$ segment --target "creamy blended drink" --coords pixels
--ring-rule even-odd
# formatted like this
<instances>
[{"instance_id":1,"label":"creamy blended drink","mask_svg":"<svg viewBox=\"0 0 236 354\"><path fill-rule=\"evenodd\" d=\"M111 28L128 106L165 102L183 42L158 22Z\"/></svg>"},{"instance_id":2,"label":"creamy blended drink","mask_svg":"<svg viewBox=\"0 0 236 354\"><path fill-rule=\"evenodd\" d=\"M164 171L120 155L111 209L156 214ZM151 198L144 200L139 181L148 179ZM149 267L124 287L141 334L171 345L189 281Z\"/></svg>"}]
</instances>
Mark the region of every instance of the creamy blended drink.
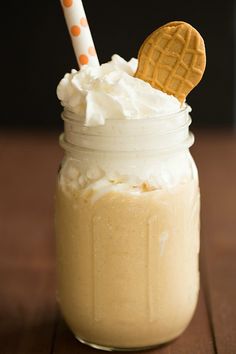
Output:
<instances>
[{"instance_id":1,"label":"creamy blended drink","mask_svg":"<svg viewBox=\"0 0 236 354\"><path fill-rule=\"evenodd\" d=\"M151 51L153 36L141 48L145 55L127 62L118 55L113 56L111 62L98 66L85 65L80 71L73 70L62 79L57 90L58 97L64 107L63 117L65 130L59 141L66 153L60 169L56 197L56 219L58 286L58 299L64 318L78 340L97 348L109 350L140 349L152 347L174 339L182 333L192 318L197 302L199 287L198 255L199 251L199 190L197 169L189 151L194 136L188 131L191 120L189 115L190 109L184 98L190 90L192 81L196 86L197 74L193 61L188 63L191 67L191 75L184 74L184 82L180 83L181 75L176 65L173 81L164 81L164 73L168 65L161 62L160 67L161 78L157 80L156 71L145 64L154 57L159 60L157 54ZM191 54L197 42L189 40ZM169 25L171 32L174 23Z\"/></svg>"}]
</instances>

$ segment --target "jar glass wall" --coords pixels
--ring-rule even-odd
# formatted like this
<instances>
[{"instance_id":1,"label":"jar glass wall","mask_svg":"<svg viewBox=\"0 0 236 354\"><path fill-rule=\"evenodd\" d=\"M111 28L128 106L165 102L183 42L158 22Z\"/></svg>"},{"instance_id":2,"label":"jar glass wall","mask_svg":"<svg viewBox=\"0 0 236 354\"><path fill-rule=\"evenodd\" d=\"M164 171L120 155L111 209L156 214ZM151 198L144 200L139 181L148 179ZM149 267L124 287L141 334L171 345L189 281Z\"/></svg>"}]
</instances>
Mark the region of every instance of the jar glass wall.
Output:
<instances>
[{"instance_id":1,"label":"jar glass wall","mask_svg":"<svg viewBox=\"0 0 236 354\"><path fill-rule=\"evenodd\" d=\"M147 120L123 121L114 119L99 127L85 127L68 112L64 112L65 131L60 140L65 153L58 179L56 202L57 263L58 273L58 294L60 306L66 321L77 338L83 342L105 349L137 349L155 346L173 339L182 333L190 321L196 305L199 287L198 255L199 251L199 191L197 170L189 150L194 138L189 131L190 118L186 107L176 114Z\"/></svg>"}]
</instances>

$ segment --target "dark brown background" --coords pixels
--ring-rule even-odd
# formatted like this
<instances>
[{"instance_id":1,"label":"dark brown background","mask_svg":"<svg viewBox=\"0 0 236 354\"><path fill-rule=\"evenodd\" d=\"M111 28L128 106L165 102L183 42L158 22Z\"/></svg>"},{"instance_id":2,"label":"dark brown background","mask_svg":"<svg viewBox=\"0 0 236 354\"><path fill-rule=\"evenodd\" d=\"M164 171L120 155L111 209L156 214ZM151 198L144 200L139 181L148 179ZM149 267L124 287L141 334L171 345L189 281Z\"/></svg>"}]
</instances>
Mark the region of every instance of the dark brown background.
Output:
<instances>
[{"instance_id":1,"label":"dark brown background","mask_svg":"<svg viewBox=\"0 0 236 354\"><path fill-rule=\"evenodd\" d=\"M84 0L84 4L90 24L99 57L101 62L107 61L113 53L117 53L128 59L133 56L137 56L138 49L145 37L160 25L173 20L185 20L197 28L205 39L207 51L207 69L202 83L189 96L188 101L193 108L194 125L209 126L233 126L234 117L233 90L233 81L234 77L233 62L234 0L219 1L203 0L173 0L165 1L149 0L145 1L129 0L112 1L108 0ZM66 71L77 67L64 20L59 0L37 1L28 0L22 1L12 0L1 2L1 58L2 62L1 83L2 93L1 124L30 127L34 126L51 127L62 127L59 116L61 108L55 94L56 86Z\"/></svg>"}]
</instances>

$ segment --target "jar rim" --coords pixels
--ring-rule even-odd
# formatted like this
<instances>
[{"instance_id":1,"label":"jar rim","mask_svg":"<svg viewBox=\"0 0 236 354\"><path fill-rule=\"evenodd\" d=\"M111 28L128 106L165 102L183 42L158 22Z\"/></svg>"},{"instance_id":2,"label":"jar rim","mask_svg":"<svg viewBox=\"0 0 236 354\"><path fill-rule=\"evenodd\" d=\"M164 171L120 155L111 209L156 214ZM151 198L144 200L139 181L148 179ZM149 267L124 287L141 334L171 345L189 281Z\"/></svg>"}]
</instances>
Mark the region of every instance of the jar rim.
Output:
<instances>
[{"instance_id":1,"label":"jar rim","mask_svg":"<svg viewBox=\"0 0 236 354\"><path fill-rule=\"evenodd\" d=\"M155 117L141 118L137 119L131 118L126 119L122 118L119 118L107 119L103 125L92 126L88 126L84 124L84 121L81 116L73 112L67 108L66 108L62 111L61 116L64 122L66 121L70 121L79 124L77 125L82 125L87 128L103 127L104 126L110 122L122 122L122 124L126 124L125 122L129 122L127 124L134 125L143 124L144 121L146 125L147 124L150 124L154 122L158 122L173 118L183 113L190 113L192 109L191 108L187 103L184 103L184 104L178 111L170 113L157 114Z\"/></svg>"},{"instance_id":2,"label":"jar rim","mask_svg":"<svg viewBox=\"0 0 236 354\"><path fill-rule=\"evenodd\" d=\"M186 105L176 113L166 115L162 115L160 119L156 117L155 118L137 119L130 120L126 119L107 119L104 125L92 126L85 126L83 122L75 119L74 114L70 115L67 110L62 113L62 117L64 121L64 129L63 142L61 139L61 144L65 149L65 144L72 149L72 145L77 149L95 150L102 151L140 151L163 150L170 150L174 148L188 147L192 145L193 141L189 132L189 126L191 123L191 118L189 114L189 106Z\"/></svg>"}]
</instances>

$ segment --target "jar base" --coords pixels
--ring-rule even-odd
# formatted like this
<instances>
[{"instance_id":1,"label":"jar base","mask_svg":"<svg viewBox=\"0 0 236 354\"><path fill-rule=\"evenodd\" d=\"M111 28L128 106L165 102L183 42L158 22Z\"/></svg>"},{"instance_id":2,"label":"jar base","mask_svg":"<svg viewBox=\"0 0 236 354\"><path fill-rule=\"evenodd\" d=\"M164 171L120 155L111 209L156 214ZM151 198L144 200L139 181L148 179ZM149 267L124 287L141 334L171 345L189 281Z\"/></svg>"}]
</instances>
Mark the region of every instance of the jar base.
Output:
<instances>
[{"instance_id":1,"label":"jar base","mask_svg":"<svg viewBox=\"0 0 236 354\"><path fill-rule=\"evenodd\" d=\"M165 344L167 344L173 340L171 340L165 343L147 346L139 347L128 348L124 347L114 347L104 346L102 345L89 342L81 338L76 336L75 338L81 343L88 346L98 350L109 351L109 352L113 351L128 352L132 352L144 350L148 350L165 346Z\"/></svg>"}]
</instances>

